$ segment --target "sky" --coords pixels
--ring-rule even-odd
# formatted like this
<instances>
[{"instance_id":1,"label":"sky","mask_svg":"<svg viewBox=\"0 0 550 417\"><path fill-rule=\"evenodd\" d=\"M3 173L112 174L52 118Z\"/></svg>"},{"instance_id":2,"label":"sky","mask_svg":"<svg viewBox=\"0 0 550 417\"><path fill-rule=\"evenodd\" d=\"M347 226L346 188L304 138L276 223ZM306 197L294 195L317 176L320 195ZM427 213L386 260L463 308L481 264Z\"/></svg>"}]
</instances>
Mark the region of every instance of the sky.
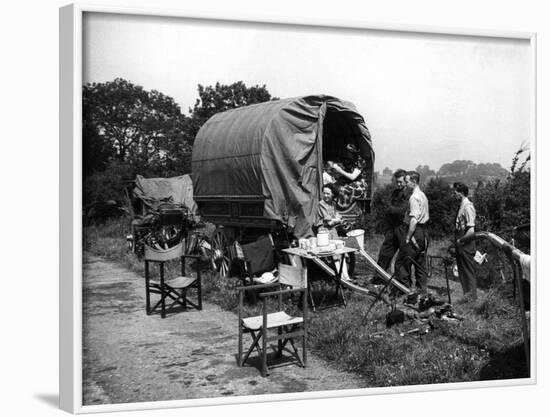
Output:
<instances>
[{"instance_id":1,"label":"sky","mask_svg":"<svg viewBox=\"0 0 550 417\"><path fill-rule=\"evenodd\" d=\"M265 84L272 96L283 98L314 94L328 94L352 102L364 118L371 133L376 157L375 170L403 168L410 169L426 164L436 170L444 163L466 158L475 162L497 162L509 169L514 152L530 139L532 72L528 40L488 38L305 26L213 21L193 19L87 13L84 18L83 43L83 82L107 82L120 76L148 90L154 89L174 98L186 114L198 98L197 85L229 84L241 80L248 86Z\"/></svg>"}]
</instances>

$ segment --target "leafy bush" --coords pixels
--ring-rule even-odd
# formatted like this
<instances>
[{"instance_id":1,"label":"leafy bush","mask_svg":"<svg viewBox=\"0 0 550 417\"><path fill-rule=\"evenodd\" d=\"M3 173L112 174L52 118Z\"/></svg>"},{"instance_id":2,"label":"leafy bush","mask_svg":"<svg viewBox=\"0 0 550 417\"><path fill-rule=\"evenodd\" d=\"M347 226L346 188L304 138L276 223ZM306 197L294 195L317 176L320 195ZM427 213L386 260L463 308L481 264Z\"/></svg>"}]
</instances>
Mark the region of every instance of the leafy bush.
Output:
<instances>
[{"instance_id":1,"label":"leafy bush","mask_svg":"<svg viewBox=\"0 0 550 417\"><path fill-rule=\"evenodd\" d=\"M113 200L120 204L124 204L124 188L126 181L135 178L135 171L130 165L116 161L112 161L104 171L94 173L84 178L83 195L83 203L85 207L91 204L97 203L102 201Z\"/></svg>"},{"instance_id":2,"label":"leafy bush","mask_svg":"<svg viewBox=\"0 0 550 417\"><path fill-rule=\"evenodd\" d=\"M514 157L509 177L505 181L495 180L484 182L479 182L474 195L474 203L477 213L478 230L484 230L493 232L507 240L514 239L517 246L526 253L530 252L530 242L529 227L531 211L530 200L530 170L528 166L529 156L518 168L518 157L524 151L520 149Z\"/></svg>"},{"instance_id":3,"label":"leafy bush","mask_svg":"<svg viewBox=\"0 0 550 417\"><path fill-rule=\"evenodd\" d=\"M385 214L388 208L390 202L392 190L394 189L394 186L390 184L380 188L374 191L371 206L371 212L365 217L365 230L369 233L384 233L386 229Z\"/></svg>"},{"instance_id":4,"label":"leafy bush","mask_svg":"<svg viewBox=\"0 0 550 417\"><path fill-rule=\"evenodd\" d=\"M459 204L453 193L451 186L444 180L440 178L432 178L427 184L424 191L429 202L429 212L430 216L429 227L429 233L432 238L449 238L453 236L454 230L454 223Z\"/></svg>"},{"instance_id":5,"label":"leafy bush","mask_svg":"<svg viewBox=\"0 0 550 417\"><path fill-rule=\"evenodd\" d=\"M444 180L440 178L431 178L423 189L429 201L430 218L429 227L430 236L434 238L444 238L451 237L454 229L454 217L458 208L458 202L454 197L450 185ZM384 233L386 229L385 214L389 205L394 185L388 185L377 189L374 193L371 208L371 212L366 218L366 228L367 232L380 233Z\"/></svg>"}]
</instances>

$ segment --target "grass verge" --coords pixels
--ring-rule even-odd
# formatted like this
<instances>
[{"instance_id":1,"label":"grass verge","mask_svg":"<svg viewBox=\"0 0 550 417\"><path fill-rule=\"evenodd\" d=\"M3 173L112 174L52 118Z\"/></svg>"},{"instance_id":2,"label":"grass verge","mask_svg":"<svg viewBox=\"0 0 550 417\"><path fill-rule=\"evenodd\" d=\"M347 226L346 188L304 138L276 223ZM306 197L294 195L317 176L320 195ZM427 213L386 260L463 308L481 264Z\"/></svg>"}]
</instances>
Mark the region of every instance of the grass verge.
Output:
<instances>
[{"instance_id":1,"label":"grass verge","mask_svg":"<svg viewBox=\"0 0 550 417\"><path fill-rule=\"evenodd\" d=\"M394 386L439 383L444 383L528 377L525 364L519 313L516 302L509 297L509 283L498 281L479 295L476 302L455 302L454 311L463 317L463 321L448 321L437 319L429 321L410 320L386 329L385 320L389 308L382 303L376 304L365 320L366 313L373 299L351 293L347 308L338 307L311 314L309 326L309 349L340 369L353 372L364 378L369 386ZM84 248L94 254L119 263L143 276L144 265L128 248L124 237L128 232L126 219L114 219L101 226L89 226L84 229ZM238 292L236 288L241 282L236 278L220 279L209 270L207 262L200 265L203 272L203 292L205 300L218 305L225 310L236 312L238 307ZM442 268L435 268L429 283L431 288L440 293L445 293L445 282ZM381 236L371 236L366 242L366 251L375 255L382 240ZM260 312L260 304L246 303L246 314L256 314ZM431 250L445 251L446 242L434 242ZM167 274L177 273L178 264L168 264ZM429 333L415 332L407 334L410 329L430 329ZM365 271L358 262L357 270L360 274Z\"/></svg>"}]
</instances>

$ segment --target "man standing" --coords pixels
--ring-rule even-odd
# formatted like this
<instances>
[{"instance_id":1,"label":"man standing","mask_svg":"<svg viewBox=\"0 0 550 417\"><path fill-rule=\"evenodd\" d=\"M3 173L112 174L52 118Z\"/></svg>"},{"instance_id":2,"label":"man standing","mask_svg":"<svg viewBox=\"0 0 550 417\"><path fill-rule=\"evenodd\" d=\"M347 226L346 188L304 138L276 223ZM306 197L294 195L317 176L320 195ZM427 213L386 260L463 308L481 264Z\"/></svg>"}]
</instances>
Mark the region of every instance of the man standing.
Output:
<instances>
[{"instance_id":1,"label":"man standing","mask_svg":"<svg viewBox=\"0 0 550 417\"><path fill-rule=\"evenodd\" d=\"M383 242L380 249L377 262L384 270L388 270L392 259L400 245L398 229L403 222L403 218L407 210L407 205L408 201L405 186L405 178L407 171L398 168L393 175L396 188L391 192L390 204L385 214L385 222L386 230Z\"/></svg>"},{"instance_id":2,"label":"man standing","mask_svg":"<svg viewBox=\"0 0 550 417\"><path fill-rule=\"evenodd\" d=\"M465 184L458 182L454 182L453 187L455 195L461 202L455 222L455 239L456 259L459 277L465 297L475 300L477 297L477 283L475 271L475 263L474 258L476 250L475 240L467 238L474 236L476 213L473 203L467 198L469 192L468 188Z\"/></svg>"},{"instance_id":3,"label":"man standing","mask_svg":"<svg viewBox=\"0 0 550 417\"><path fill-rule=\"evenodd\" d=\"M403 234L396 262L396 269L398 278L404 282L409 281L409 285L412 285L411 270L413 260L415 264L415 273L416 285L422 294L427 294L427 287L426 252L428 237L426 229L426 225L429 219L429 207L427 197L421 190L419 186L420 176L416 171L409 171L405 177L405 185L412 192L409 198L407 211L404 218L404 223L401 229Z\"/></svg>"}]
</instances>

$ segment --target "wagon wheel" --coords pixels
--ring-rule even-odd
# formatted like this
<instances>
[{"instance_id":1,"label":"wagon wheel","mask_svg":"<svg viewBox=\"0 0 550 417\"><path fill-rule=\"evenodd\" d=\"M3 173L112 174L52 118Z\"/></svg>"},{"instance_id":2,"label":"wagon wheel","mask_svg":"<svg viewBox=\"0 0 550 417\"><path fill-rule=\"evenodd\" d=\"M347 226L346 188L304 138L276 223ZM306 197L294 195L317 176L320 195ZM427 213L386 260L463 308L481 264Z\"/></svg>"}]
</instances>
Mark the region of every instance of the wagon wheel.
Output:
<instances>
[{"instance_id":1,"label":"wagon wheel","mask_svg":"<svg viewBox=\"0 0 550 417\"><path fill-rule=\"evenodd\" d=\"M212 268L217 272L223 277L228 276L230 264L229 251L229 240L224 229L218 228L215 231L211 240L211 255L210 257Z\"/></svg>"}]
</instances>

